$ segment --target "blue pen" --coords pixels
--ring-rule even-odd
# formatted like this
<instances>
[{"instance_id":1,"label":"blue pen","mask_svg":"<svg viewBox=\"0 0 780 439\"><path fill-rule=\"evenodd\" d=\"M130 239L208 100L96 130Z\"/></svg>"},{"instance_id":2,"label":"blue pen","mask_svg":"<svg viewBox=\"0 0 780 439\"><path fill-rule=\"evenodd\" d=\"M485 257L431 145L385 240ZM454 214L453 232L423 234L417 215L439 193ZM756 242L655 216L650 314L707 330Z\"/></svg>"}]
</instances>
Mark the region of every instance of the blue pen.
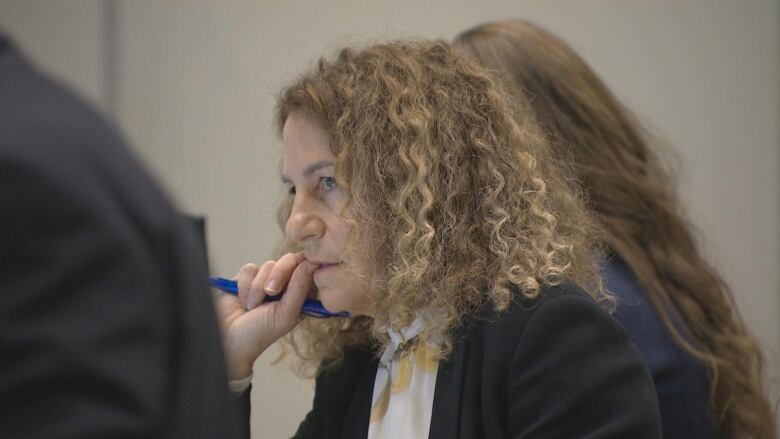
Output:
<instances>
[{"instance_id":1,"label":"blue pen","mask_svg":"<svg viewBox=\"0 0 780 439\"><path fill-rule=\"evenodd\" d=\"M329 311L323 306L321 302L315 300L307 299L304 302L301 313L305 315L317 318L348 317L350 313L346 312L333 313ZM236 282L228 279L210 276L209 283L212 287L224 292L234 295L238 295L238 287ZM274 296L267 295L263 302L277 301L281 299L281 294Z\"/></svg>"}]
</instances>

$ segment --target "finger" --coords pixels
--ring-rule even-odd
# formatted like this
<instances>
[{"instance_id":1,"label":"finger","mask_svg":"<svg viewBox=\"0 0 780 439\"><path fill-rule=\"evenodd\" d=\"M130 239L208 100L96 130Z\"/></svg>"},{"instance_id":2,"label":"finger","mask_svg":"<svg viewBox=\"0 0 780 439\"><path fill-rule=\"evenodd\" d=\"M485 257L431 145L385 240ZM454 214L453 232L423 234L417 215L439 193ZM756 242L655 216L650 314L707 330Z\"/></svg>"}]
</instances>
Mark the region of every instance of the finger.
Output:
<instances>
[{"instance_id":1,"label":"finger","mask_svg":"<svg viewBox=\"0 0 780 439\"><path fill-rule=\"evenodd\" d=\"M305 258L303 252L298 252L296 253L288 253L279 258L269 274L264 287L265 293L272 295L276 295L280 293L289 282L295 269Z\"/></svg>"},{"instance_id":2,"label":"finger","mask_svg":"<svg viewBox=\"0 0 780 439\"><path fill-rule=\"evenodd\" d=\"M230 294L224 293L219 293L214 299L215 311L221 324L236 312L245 312L242 305L239 303L238 298Z\"/></svg>"},{"instance_id":3,"label":"finger","mask_svg":"<svg viewBox=\"0 0 780 439\"><path fill-rule=\"evenodd\" d=\"M288 322L293 322L297 321L301 308L313 285L313 273L320 267L307 261L302 261L293 272L290 281L284 294L279 302L277 309L282 320Z\"/></svg>"},{"instance_id":4,"label":"finger","mask_svg":"<svg viewBox=\"0 0 780 439\"><path fill-rule=\"evenodd\" d=\"M238 297L241 304L245 306L248 293L249 294L250 286L260 268L255 263L247 263L241 267L235 278L238 286Z\"/></svg>"},{"instance_id":5,"label":"finger","mask_svg":"<svg viewBox=\"0 0 780 439\"><path fill-rule=\"evenodd\" d=\"M277 261L269 260L261 266L254 279L252 280L245 305L247 310L251 310L264 301L266 294L264 288L268 275L273 269Z\"/></svg>"}]
</instances>

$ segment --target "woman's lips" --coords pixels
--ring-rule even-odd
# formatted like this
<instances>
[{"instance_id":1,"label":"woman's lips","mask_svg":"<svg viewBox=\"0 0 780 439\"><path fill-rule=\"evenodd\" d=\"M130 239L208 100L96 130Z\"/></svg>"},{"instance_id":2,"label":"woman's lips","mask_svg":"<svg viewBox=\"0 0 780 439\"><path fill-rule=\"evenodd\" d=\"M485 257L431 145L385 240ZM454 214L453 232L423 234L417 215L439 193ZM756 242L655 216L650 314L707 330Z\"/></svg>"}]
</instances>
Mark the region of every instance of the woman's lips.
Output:
<instances>
[{"instance_id":1,"label":"woman's lips","mask_svg":"<svg viewBox=\"0 0 780 439\"><path fill-rule=\"evenodd\" d=\"M328 269L336 266L341 265L341 262L323 262L319 263L315 263L319 265L319 268L314 272L314 276L315 275L322 272L327 270Z\"/></svg>"}]
</instances>

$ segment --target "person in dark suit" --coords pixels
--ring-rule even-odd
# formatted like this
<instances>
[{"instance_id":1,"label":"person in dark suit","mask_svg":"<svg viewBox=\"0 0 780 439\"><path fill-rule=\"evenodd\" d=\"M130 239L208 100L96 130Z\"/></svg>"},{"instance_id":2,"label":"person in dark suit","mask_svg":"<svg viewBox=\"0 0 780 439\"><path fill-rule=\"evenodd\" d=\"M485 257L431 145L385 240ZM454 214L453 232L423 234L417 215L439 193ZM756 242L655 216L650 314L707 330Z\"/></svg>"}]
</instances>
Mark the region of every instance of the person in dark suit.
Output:
<instances>
[{"instance_id":1,"label":"person in dark suit","mask_svg":"<svg viewBox=\"0 0 780 439\"><path fill-rule=\"evenodd\" d=\"M483 23L458 35L453 43L455 49L470 56L496 74L519 103L531 109L550 137L555 159L570 165L588 200L588 206L605 226L605 240L609 250L600 267L607 287L619 299L614 316L623 325L639 349L652 374L659 398L665 438L775 437L775 417L762 380L763 357L758 343L740 318L728 286L699 250L694 234L678 202L672 182L660 160L653 139L582 58L558 36L522 19Z\"/></svg>"},{"instance_id":2,"label":"person in dark suit","mask_svg":"<svg viewBox=\"0 0 780 439\"><path fill-rule=\"evenodd\" d=\"M114 129L70 91L38 71L0 33L0 281L0 438L78 438L101 437L124 438L246 438L249 423L241 423L241 397L231 401L227 391L227 376L211 295L207 286L205 257L192 228L174 208L124 145Z\"/></svg>"},{"instance_id":3,"label":"person in dark suit","mask_svg":"<svg viewBox=\"0 0 780 439\"><path fill-rule=\"evenodd\" d=\"M612 297L602 289L598 273L597 227L570 185L570 177L551 160L548 146L529 112L515 112L498 83L475 62L453 52L445 42L399 41L340 51L335 60L320 60L317 67L282 92L276 116L283 143L282 177L287 194L281 210L288 252L261 265L247 264L238 271L239 297L223 295L219 301L232 380L248 380L254 360L269 344L267 325L293 330L285 341L317 377L313 406L294 436L300 438L476 438L523 437L660 438L660 417L652 378L626 333L607 311ZM281 312L286 297L316 296L330 312L350 312L348 318L287 320ZM266 296L284 292L281 302L265 302Z\"/></svg>"}]
</instances>

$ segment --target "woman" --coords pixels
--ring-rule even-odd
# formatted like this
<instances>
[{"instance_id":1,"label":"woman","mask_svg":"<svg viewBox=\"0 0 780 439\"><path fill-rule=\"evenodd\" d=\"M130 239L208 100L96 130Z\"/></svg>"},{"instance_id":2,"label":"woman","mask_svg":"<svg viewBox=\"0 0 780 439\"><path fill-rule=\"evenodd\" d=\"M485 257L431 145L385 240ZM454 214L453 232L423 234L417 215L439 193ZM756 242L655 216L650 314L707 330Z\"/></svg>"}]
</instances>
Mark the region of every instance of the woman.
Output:
<instances>
[{"instance_id":1,"label":"woman","mask_svg":"<svg viewBox=\"0 0 780 439\"><path fill-rule=\"evenodd\" d=\"M277 118L284 146L282 178L289 194L281 215L290 252L259 267L248 263L238 273L239 297L224 296L219 299L232 380L247 379L254 359L278 337L296 327L301 301L312 293L332 312L350 312L350 318L304 320L288 339L301 360L317 369L314 404L295 437L641 437L658 437L661 430L652 380L626 334L600 305L611 303L598 278L594 223L548 155L548 146L530 119L512 110L502 89L475 63L454 54L445 43L396 42L354 51L345 48L334 61L327 61L282 92ZM265 296L278 294L286 289L280 302L264 302Z\"/></svg>"},{"instance_id":2,"label":"woman","mask_svg":"<svg viewBox=\"0 0 780 439\"><path fill-rule=\"evenodd\" d=\"M583 60L558 37L526 21L506 21L480 25L457 36L454 48L471 56L499 76L522 104L530 107L551 139L556 161L570 163L592 209L605 227L609 254L601 269L608 290L616 295L619 302L614 316L623 324L642 353L654 379L659 395L664 433L666 438L727 437L774 437L773 416L761 383L762 356L757 344L740 319L727 286L700 254L690 228L677 205L673 188L645 134L628 111L616 99Z\"/></svg>"}]
</instances>

